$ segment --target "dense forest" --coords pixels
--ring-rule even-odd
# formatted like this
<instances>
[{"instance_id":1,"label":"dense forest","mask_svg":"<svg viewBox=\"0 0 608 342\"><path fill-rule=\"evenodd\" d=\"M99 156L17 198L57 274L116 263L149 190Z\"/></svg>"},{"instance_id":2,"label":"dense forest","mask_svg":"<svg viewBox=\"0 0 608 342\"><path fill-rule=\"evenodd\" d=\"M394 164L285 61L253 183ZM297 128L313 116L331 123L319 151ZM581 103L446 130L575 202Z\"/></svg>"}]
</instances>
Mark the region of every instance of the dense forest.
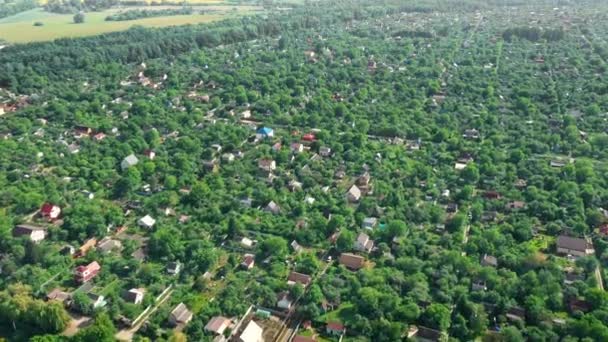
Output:
<instances>
[{"instance_id":1,"label":"dense forest","mask_svg":"<svg viewBox=\"0 0 608 342\"><path fill-rule=\"evenodd\" d=\"M0 336L12 341L214 341L230 339L277 341L608 341L608 296L604 290L608 264L608 43L608 8L602 1L476 1L339 0L302 2L292 6L285 2L265 1L265 14L213 23L154 29L137 28L93 37L8 46L0 51Z\"/></svg>"}]
</instances>

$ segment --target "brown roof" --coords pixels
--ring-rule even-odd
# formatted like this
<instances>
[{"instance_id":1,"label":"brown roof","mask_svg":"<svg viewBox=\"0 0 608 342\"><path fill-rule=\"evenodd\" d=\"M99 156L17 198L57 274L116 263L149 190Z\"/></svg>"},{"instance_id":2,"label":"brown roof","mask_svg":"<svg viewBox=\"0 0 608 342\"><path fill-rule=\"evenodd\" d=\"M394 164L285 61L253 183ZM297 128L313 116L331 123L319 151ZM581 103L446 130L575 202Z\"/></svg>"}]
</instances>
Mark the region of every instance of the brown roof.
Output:
<instances>
[{"instance_id":1,"label":"brown roof","mask_svg":"<svg viewBox=\"0 0 608 342\"><path fill-rule=\"evenodd\" d=\"M560 235L557 240L557 247L564 248L577 251L584 252L588 249L593 248L592 244L585 239L581 238L576 238L563 235Z\"/></svg>"},{"instance_id":2,"label":"brown roof","mask_svg":"<svg viewBox=\"0 0 608 342\"><path fill-rule=\"evenodd\" d=\"M312 278L308 275L292 271L289 275L288 277L288 281L289 281L301 284L305 286L309 284Z\"/></svg>"},{"instance_id":3,"label":"brown roof","mask_svg":"<svg viewBox=\"0 0 608 342\"><path fill-rule=\"evenodd\" d=\"M338 322L332 321L327 323L327 328L334 331L343 331L345 327L344 326L344 325Z\"/></svg>"},{"instance_id":4,"label":"brown roof","mask_svg":"<svg viewBox=\"0 0 608 342\"><path fill-rule=\"evenodd\" d=\"M342 253L339 259L340 264L341 264L345 266L350 269L357 270L363 267L364 265L365 259L361 256L356 255L349 253Z\"/></svg>"},{"instance_id":5,"label":"brown roof","mask_svg":"<svg viewBox=\"0 0 608 342\"><path fill-rule=\"evenodd\" d=\"M230 321L228 318L220 316L215 316L208 322L204 329L207 331L213 332L217 334L223 334L224 330L230 325Z\"/></svg>"}]
</instances>

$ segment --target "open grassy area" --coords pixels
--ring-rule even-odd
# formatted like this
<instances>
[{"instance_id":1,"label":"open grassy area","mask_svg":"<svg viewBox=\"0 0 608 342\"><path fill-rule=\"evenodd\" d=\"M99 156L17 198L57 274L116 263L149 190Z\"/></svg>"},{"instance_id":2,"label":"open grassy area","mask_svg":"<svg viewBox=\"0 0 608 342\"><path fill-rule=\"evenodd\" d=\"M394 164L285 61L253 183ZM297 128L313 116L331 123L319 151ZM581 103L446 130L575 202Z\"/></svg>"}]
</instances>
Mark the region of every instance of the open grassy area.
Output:
<instances>
[{"instance_id":1,"label":"open grassy area","mask_svg":"<svg viewBox=\"0 0 608 342\"><path fill-rule=\"evenodd\" d=\"M205 23L224 19L232 16L241 15L253 12L256 8L252 6L239 6L235 12L233 6L212 6L217 12L203 15L199 14L146 18L127 21L105 21L105 18L109 15L126 9L111 9L99 12L85 13L85 23L79 24L74 24L72 15L50 13L39 9L30 10L7 18L0 19L0 38L12 43L22 43L53 40L58 38L87 36L124 30L136 25L148 27L161 27ZM44 26L34 26L34 22L42 22ZM209 10L212 7L204 7Z\"/></svg>"}]
</instances>

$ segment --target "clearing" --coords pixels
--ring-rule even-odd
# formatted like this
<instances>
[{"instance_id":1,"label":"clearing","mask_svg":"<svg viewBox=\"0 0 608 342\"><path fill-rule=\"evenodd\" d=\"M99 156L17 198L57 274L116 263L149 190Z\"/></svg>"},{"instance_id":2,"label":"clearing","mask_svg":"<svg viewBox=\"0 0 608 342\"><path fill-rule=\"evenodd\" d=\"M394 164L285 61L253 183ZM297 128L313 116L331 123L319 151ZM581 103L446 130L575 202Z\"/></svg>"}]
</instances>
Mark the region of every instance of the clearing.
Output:
<instances>
[{"instance_id":1,"label":"clearing","mask_svg":"<svg viewBox=\"0 0 608 342\"><path fill-rule=\"evenodd\" d=\"M137 25L147 27L162 27L206 23L255 12L262 8L254 6L219 6L195 6L193 15L183 15L145 18L126 21L104 21L108 15L123 11L135 9L159 10L164 8L159 6L149 7L132 7L114 8L98 12L86 12L85 17L85 22L81 24L73 24L73 14L59 14L47 12L40 8L27 11L0 20L0 38L12 43L22 43L54 40L60 38L81 37L125 30ZM41 22L44 26L34 26L34 22ZM200 11L211 11L211 13L199 14Z\"/></svg>"}]
</instances>

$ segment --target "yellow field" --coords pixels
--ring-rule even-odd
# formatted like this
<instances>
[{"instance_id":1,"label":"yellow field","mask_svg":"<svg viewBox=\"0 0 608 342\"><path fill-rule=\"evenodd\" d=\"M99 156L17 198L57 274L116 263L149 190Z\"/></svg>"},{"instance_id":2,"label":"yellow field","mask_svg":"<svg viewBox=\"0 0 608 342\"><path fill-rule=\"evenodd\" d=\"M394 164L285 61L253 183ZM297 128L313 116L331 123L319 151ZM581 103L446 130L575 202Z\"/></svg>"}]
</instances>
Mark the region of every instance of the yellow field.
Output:
<instances>
[{"instance_id":1,"label":"yellow field","mask_svg":"<svg viewBox=\"0 0 608 342\"><path fill-rule=\"evenodd\" d=\"M0 19L0 38L12 43L21 43L53 40L58 38L87 36L124 30L136 25L151 27L162 27L203 23L220 20L235 16L253 12L258 8L251 6L239 6L237 11L231 10L236 6L214 6L205 8L213 8L221 12L203 15L199 14L159 17L146 18L128 21L104 21L108 15L122 10L112 9L100 12L90 12L85 14L85 23L79 24L73 24L73 15L58 14L45 12L41 9L35 9L6 18ZM33 26L34 22L42 22L44 26ZM192 0L196 1L215 1L213 0Z\"/></svg>"}]
</instances>

